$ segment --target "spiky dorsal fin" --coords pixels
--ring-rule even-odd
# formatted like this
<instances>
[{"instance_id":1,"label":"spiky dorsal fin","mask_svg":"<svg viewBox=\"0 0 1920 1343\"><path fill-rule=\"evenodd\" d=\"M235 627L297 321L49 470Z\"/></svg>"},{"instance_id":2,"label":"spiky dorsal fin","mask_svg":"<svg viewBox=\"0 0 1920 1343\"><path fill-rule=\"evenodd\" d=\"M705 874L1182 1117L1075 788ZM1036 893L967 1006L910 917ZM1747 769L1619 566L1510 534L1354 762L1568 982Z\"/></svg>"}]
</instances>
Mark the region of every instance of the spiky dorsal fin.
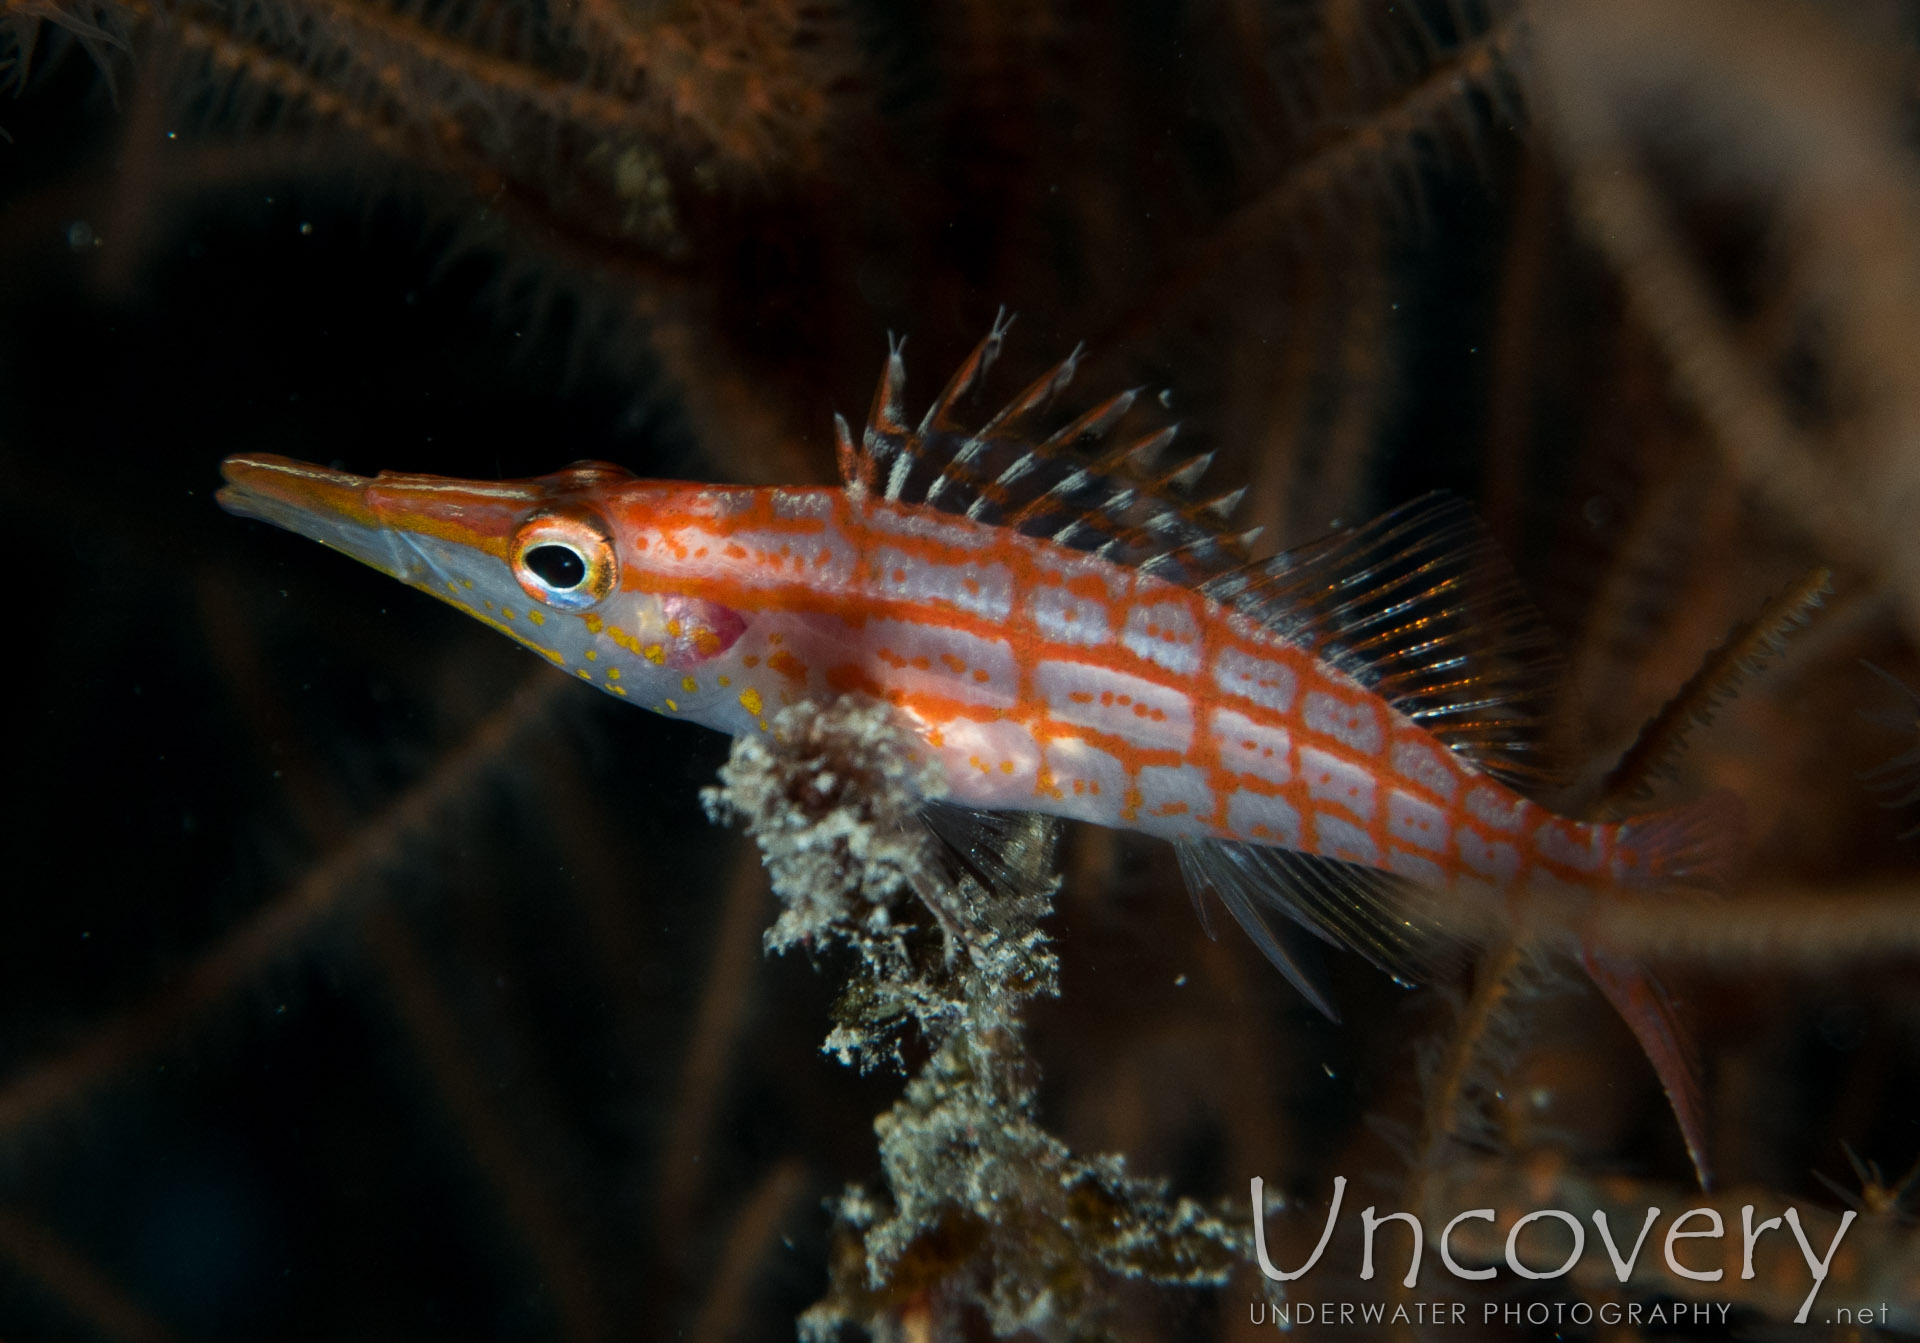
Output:
<instances>
[{"instance_id":1,"label":"spiky dorsal fin","mask_svg":"<svg viewBox=\"0 0 1920 1343\"><path fill-rule=\"evenodd\" d=\"M1190 496L1212 454L1168 464L1163 460L1177 433L1171 426L1115 443L1107 440L1138 399L1137 391L1122 391L1043 439L1029 434L1029 422L1071 381L1082 355L1078 348L972 431L961 426L958 406L982 381L1001 351L1010 322L1003 311L983 341L955 373L916 427L908 422L904 400L905 369L900 344L895 341L858 445L844 421L836 421L837 452L842 480L850 492L926 507L1005 527L1190 585L1245 564L1251 534L1234 534L1224 525L1241 492L1199 501Z\"/></svg>"},{"instance_id":2,"label":"spiky dorsal fin","mask_svg":"<svg viewBox=\"0 0 1920 1343\"><path fill-rule=\"evenodd\" d=\"M1462 756L1518 787L1545 787L1559 779L1559 768L1546 748L1543 731L1559 665L1550 631L1526 599L1492 539L1463 500L1434 492L1365 523L1263 562L1209 578L1199 590L1247 614L1370 689Z\"/></svg>"},{"instance_id":3,"label":"spiky dorsal fin","mask_svg":"<svg viewBox=\"0 0 1920 1343\"><path fill-rule=\"evenodd\" d=\"M1024 433L1027 421L1070 382L1081 355L1078 349L972 432L959 427L957 405L982 382L1001 350L1010 322L1003 313L915 427L905 415L903 347L895 341L858 446L843 421L837 424L839 465L848 490L1000 525L1201 590L1267 625L1369 688L1489 772L1521 786L1546 787L1559 775L1540 738L1557 663L1548 633L1467 504L1446 494L1428 495L1365 524L1259 564L1247 564L1247 548L1257 533L1231 532L1227 521L1243 492L1198 501L1191 496L1213 454L1167 462L1177 432L1171 425L1135 439L1108 440L1137 401L1137 391L1122 391L1038 442Z\"/></svg>"}]
</instances>

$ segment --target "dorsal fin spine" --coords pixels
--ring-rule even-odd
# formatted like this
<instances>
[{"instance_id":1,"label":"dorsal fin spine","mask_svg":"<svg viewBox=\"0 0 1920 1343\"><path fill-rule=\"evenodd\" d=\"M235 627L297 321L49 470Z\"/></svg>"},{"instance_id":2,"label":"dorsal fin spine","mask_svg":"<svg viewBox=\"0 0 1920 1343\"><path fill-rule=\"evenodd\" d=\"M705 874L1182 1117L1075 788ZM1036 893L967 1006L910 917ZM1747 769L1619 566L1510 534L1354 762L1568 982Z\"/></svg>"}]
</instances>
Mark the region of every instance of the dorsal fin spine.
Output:
<instances>
[{"instance_id":1,"label":"dorsal fin spine","mask_svg":"<svg viewBox=\"0 0 1920 1343\"><path fill-rule=\"evenodd\" d=\"M847 433L835 441L850 494L871 493L903 506L922 505L1097 554L1122 567L1146 568L1188 587L1245 563L1245 537L1228 534L1223 524L1245 493L1237 490L1201 503L1186 498L1212 458L1208 452L1163 472L1161 458L1178 433L1172 426L1127 443L1104 441L1137 403L1141 388L1128 389L1106 399L1036 445L1012 429L1066 385L1083 355L1080 347L996 413L982 429L969 433L956 423L961 400L977 389L1000 353L1009 323L1004 310L912 430L905 423L903 341L890 337L888 361L858 451Z\"/></svg>"},{"instance_id":2,"label":"dorsal fin spine","mask_svg":"<svg viewBox=\"0 0 1920 1343\"><path fill-rule=\"evenodd\" d=\"M1137 391L1129 390L1118 394L1087 412L1039 445L1041 451L1056 451L1086 439L1100 437L1130 410L1137 397Z\"/></svg>"},{"instance_id":3,"label":"dorsal fin spine","mask_svg":"<svg viewBox=\"0 0 1920 1343\"><path fill-rule=\"evenodd\" d=\"M1200 505L1196 511L1217 521L1224 523L1237 508L1248 492L1248 487L1242 485Z\"/></svg>"},{"instance_id":4,"label":"dorsal fin spine","mask_svg":"<svg viewBox=\"0 0 1920 1343\"><path fill-rule=\"evenodd\" d=\"M1162 478L1160 484L1163 489L1169 489L1183 493L1189 492L1211 465L1216 455L1214 451L1207 451L1189 460Z\"/></svg>"},{"instance_id":5,"label":"dorsal fin spine","mask_svg":"<svg viewBox=\"0 0 1920 1343\"><path fill-rule=\"evenodd\" d=\"M865 493L866 488L861 457L853 442L849 426L843 415L836 413L834 417L836 464L842 482L849 492L857 495Z\"/></svg>"},{"instance_id":6,"label":"dorsal fin spine","mask_svg":"<svg viewBox=\"0 0 1920 1343\"><path fill-rule=\"evenodd\" d=\"M1175 440L1178 430L1178 425L1170 425L1152 434L1146 436L1124 447L1118 455L1120 459L1142 473L1154 470L1166 448Z\"/></svg>"},{"instance_id":7,"label":"dorsal fin spine","mask_svg":"<svg viewBox=\"0 0 1920 1343\"><path fill-rule=\"evenodd\" d=\"M1073 482L1069 489L1067 480L1036 497L1009 517L1008 525L1017 527L1027 522L1037 514L1042 505L1057 499L1062 499L1073 489L1082 488L1100 473L1095 469L1076 472L1069 480ZM1125 511L1132 503L1137 493L1135 487L1123 486L1111 492L1105 500L1085 506L1087 512L1106 514Z\"/></svg>"},{"instance_id":8,"label":"dorsal fin spine","mask_svg":"<svg viewBox=\"0 0 1920 1343\"><path fill-rule=\"evenodd\" d=\"M988 442L984 435L975 435L962 444L952 459L928 487L925 501L935 503L949 486L960 481L963 473L984 451Z\"/></svg>"},{"instance_id":9,"label":"dorsal fin spine","mask_svg":"<svg viewBox=\"0 0 1920 1343\"><path fill-rule=\"evenodd\" d=\"M1203 535L1151 557L1139 566L1142 572L1154 573L1164 568L1170 567L1183 560L1199 557L1212 558L1221 548L1217 539L1211 536Z\"/></svg>"},{"instance_id":10,"label":"dorsal fin spine","mask_svg":"<svg viewBox=\"0 0 1920 1343\"><path fill-rule=\"evenodd\" d=\"M1099 477L1115 474L1123 469L1127 458L1138 445L1127 445L1110 451L1090 465L1078 468L1043 494L1036 496L1008 519L1009 525L1016 525L1030 517L1042 506L1052 500L1062 499ZM1106 502L1092 506L1095 511L1107 511L1117 506L1122 509L1129 507L1136 492L1133 487L1126 487L1111 494ZM1046 451L1044 446L1037 451Z\"/></svg>"},{"instance_id":11,"label":"dorsal fin spine","mask_svg":"<svg viewBox=\"0 0 1920 1343\"><path fill-rule=\"evenodd\" d=\"M863 461L858 475L865 489L871 491L878 486L880 469L887 457L900 449L899 440L908 432L903 417L905 372L902 354L905 341L889 333L889 356L882 379L876 389L863 439Z\"/></svg>"},{"instance_id":12,"label":"dorsal fin spine","mask_svg":"<svg viewBox=\"0 0 1920 1343\"><path fill-rule=\"evenodd\" d=\"M1016 482L1032 470L1037 460L1037 454L1030 452L1017 459L992 482L994 486L1003 488Z\"/></svg>"},{"instance_id":13,"label":"dorsal fin spine","mask_svg":"<svg viewBox=\"0 0 1920 1343\"><path fill-rule=\"evenodd\" d=\"M1077 345L1067 358L1032 384L991 419L979 432L980 437L987 438L1006 431L1035 409L1043 405L1067 386L1075 374L1084 350L1084 345Z\"/></svg>"},{"instance_id":14,"label":"dorsal fin spine","mask_svg":"<svg viewBox=\"0 0 1920 1343\"><path fill-rule=\"evenodd\" d=\"M895 456L889 476L885 493L885 498L890 501L896 501L900 498L912 470L913 459L910 453L902 452Z\"/></svg>"},{"instance_id":15,"label":"dorsal fin spine","mask_svg":"<svg viewBox=\"0 0 1920 1343\"><path fill-rule=\"evenodd\" d=\"M1006 332L1013 322L1004 306L999 311L989 332L954 373L938 398L930 405L919 426L918 435L924 439L936 429L952 428L951 412L956 403L985 376L1000 353Z\"/></svg>"}]
</instances>

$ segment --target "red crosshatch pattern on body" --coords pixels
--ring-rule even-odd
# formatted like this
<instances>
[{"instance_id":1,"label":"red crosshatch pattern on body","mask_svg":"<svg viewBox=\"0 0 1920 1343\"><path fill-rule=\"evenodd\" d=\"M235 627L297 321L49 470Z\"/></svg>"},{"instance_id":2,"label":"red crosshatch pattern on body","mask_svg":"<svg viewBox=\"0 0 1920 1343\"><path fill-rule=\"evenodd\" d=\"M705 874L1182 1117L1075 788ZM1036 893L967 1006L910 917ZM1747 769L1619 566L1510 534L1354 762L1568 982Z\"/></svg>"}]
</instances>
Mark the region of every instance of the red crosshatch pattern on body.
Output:
<instances>
[{"instance_id":1,"label":"red crosshatch pattern on body","mask_svg":"<svg viewBox=\"0 0 1920 1343\"><path fill-rule=\"evenodd\" d=\"M955 799L983 807L1038 809L1163 835L1268 842L1291 835L1312 851L1443 882L1510 887L1541 869L1565 883L1610 872L1615 827L1562 821L1448 752L1376 695L1198 593L1039 540L952 516L904 518L901 506L831 490L779 490L759 506L738 491L688 487L664 520L657 496L643 506L679 564L634 579L636 585L692 594L745 615L751 632L737 644L742 661L759 648L753 629L787 628L788 650L760 649L759 670L805 667L814 673L786 688L762 675L762 694L817 688L824 668L829 688L866 690L900 707L945 764ZM734 543L748 550L749 562L734 569L701 564Z\"/></svg>"},{"instance_id":2,"label":"red crosshatch pattern on body","mask_svg":"<svg viewBox=\"0 0 1920 1343\"><path fill-rule=\"evenodd\" d=\"M723 650L710 630L647 632L642 621L592 613L578 617L599 647L577 673L620 696L735 732L760 729L771 709L821 694L866 693L898 706L944 766L954 799L985 808L1041 810L1166 836L1286 844L1439 882L1513 887L1538 873L1558 885L1611 882L1635 860L1621 851L1623 827L1559 819L1445 748L1384 700L1275 633L1196 590L999 526L836 488L736 489L609 478L603 469L586 492L626 553L646 560L620 567L620 594L707 603L744 626ZM386 519L501 556L528 505L563 491L543 482L480 486L415 477L382 477L377 504ZM541 633L499 622L507 632L539 647Z\"/></svg>"},{"instance_id":3,"label":"red crosshatch pattern on body","mask_svg":"<svg viewBox=\"0 0 1920 1343\"><path fill-rule=\"evenodd\" d=\"M1727 859L1727 813L1704 805L1612 824L1557 817L1499 778L1529 777L1526 674L1509 673L1533 628L1516 599L1475 607L1473 594L1508 582L1487 566L1484 540L1451 502L1424 500L1265 564L1222 526L1237 494L1198 504L1187 497L1208 458L1160 470L1171 429L1079 458L1133 403L1125 393L1041 443L1020 436L1015 423L1065 381L1058 369L972 437L954 428L953 405L992 360L1005 328L998 325L915 431L907 429L896 350L860 445L837 424L842 488L724 487L636 479L618 467L586 463L535 480L486 483L387 473L372 480L271 456L229 458L223 504L323 541L463 610L611 695L736 735L766 732L781 707L853 694L889 703L942 770L946 800L983 810L1044 812L1178 840L1189 880L1214 887L1280 970L1329 1011L1253 908L1259 900L1392 968L1417 932L1377 873L1482 895L1532 884L1565 890L1710 878ZM1643 1007L1661 1001L1638 968L1589 965L1660 1067L1697 1153L1672 1026ZM1281 849L1332 861L1312 871L1257 857Z\"/></svg>"}]
</instances>

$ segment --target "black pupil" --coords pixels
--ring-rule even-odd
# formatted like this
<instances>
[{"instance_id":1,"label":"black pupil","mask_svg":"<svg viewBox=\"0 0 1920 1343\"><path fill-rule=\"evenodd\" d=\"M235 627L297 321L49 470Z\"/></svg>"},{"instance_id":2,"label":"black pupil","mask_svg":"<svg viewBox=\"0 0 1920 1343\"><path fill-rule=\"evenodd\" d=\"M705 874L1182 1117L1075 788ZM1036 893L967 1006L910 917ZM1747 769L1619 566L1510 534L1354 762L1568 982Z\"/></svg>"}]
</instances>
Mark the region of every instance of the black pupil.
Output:
<instances>
[{"instance_id":1,"label":"black pupil","mask_svg":"<svg viewBox=\"0 0 1920 1343\"><path fill-rule=\"evenodd\" d=\"M567 590L577 587L586 577L586 564L582 557L570 547L554 544L534 546L525 553L524 560L528 569L552 589Z\"/></svg>"}]
</instances>

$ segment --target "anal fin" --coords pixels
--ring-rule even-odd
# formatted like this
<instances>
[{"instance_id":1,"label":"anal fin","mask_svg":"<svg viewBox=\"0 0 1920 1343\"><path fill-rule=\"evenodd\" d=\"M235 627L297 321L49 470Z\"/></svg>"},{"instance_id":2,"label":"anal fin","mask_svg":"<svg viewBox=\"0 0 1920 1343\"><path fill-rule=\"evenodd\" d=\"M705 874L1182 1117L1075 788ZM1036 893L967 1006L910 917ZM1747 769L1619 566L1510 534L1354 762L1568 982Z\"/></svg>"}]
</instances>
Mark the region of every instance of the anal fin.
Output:
<instances>
[{"instance_id":1,"label":"anal fin","mask_svg":"<svg viewBox=\"0 0 1920 1343\"><path fill-rule=\"evenodd\" d=\"M1465 944L1425 914L1417 882L1379 870L1283 848L1219 840L1185 840L1176 845L1182 873L1197 902L1205 891L1213 891L1275 967L1317 1008L1331 1019L1338 1019L1319 976L1310 969L1311 959L1268 916L1275 915L1331 945L1355 951L1403 984L1416 984L1446 973L1464 961Z\"/></svg>"}]
</instances>

